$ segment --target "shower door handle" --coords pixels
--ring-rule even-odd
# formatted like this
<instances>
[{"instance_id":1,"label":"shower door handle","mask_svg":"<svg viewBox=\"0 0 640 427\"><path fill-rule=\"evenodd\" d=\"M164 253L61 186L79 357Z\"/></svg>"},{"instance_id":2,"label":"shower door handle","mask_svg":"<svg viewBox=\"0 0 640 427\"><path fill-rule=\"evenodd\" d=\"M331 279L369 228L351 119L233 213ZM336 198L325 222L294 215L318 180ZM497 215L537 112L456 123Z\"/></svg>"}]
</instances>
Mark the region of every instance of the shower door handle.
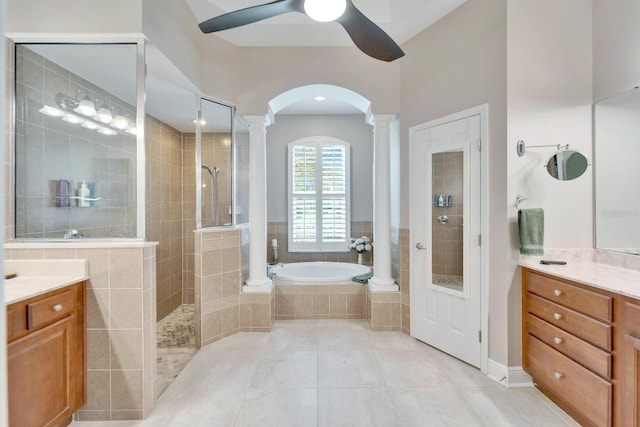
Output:
<instances>
[{"instance_id":1,"label":"shower door handle","mask_svg":"<svg viewBox=\"0 0 640 427\"><path fill-rule=\"evenodd\" d=\"M425 250L426 252L427 248L421 243L419 242L415 245L416 249L421 250Z\"/></svg>"}]
</instances>

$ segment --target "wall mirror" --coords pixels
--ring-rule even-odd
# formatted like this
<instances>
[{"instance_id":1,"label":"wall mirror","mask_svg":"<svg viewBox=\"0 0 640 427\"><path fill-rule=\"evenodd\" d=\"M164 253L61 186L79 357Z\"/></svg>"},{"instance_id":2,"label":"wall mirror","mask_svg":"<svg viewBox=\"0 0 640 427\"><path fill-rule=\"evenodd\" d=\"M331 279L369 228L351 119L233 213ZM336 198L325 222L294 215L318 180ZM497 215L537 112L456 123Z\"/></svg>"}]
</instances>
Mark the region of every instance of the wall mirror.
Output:
<instances>
[{"instance_id":1,"label":"wall mirror","mask_svg":"<svg viewBox=\"0 0 640 427\"><path fill-rule=\"evenodd\" d=\"M555 152L550 156L545 164L546 169L550 176L561 181L567 181L575 179L583 175L589 165L589 163L585 155L580 151L573 149L565 149Z\"/></svg>"},{"instance_id":2,"label":"wall mirror","mask_svg":"<svg viewBox=\"0 0 640 427\"><path fill-rule=\"evenodd\" d=\"M640 119L640 91L635 88L631 90L598 102L594 106L594 155L597 160L595 171L594 189L595 203L594 213L595 227L595 246L599 249L635 254L640 254L640 192L633 190L640 181Z\"/></svg>"}]
</instances>

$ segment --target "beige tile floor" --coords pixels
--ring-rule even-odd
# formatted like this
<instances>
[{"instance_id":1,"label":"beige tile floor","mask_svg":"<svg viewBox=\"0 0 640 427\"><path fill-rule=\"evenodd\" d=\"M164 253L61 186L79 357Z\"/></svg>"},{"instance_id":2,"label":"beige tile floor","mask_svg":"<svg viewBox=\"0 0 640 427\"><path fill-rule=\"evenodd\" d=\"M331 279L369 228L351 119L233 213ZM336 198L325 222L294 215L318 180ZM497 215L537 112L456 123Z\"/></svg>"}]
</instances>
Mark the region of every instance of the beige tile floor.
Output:
<instances>
[{"instance_id":1,"label":"beige tile floor","mask_svg":"<svg viewBox=\"0 0 640 427\"><path fill-rule=\"evenodd\" d=\"M166 391L147 420L132 422L73 422L71 427L228 426L286 427L324 426L399 426L577 426L570 418L534 389L508 389L492 381L475 369L400 332L372 332L363 320L300 320L296 321L277 321L271 334L241 333L202 348Z\"/></svg>"}]
</instances>

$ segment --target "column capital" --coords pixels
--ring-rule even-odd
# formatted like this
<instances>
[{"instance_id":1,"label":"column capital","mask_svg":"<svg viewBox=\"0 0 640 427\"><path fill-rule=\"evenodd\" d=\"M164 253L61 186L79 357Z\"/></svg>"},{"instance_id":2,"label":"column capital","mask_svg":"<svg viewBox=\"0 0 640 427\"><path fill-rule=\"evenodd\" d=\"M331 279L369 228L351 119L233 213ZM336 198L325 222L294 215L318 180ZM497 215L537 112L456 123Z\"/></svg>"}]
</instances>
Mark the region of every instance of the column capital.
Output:
<instances>
[{"instance_id":1,"label":"column capital","mask_svg":"<svg viewBox=\"0 0 640 427\"><path fill-rule=\"evenodd\" d=\"M398 116L396 115L398 114L371 114L368 120L369 124L374 126L379 125L389 124L396 120Z\"/></svg>"},{"instance_id":2,"label":"column capital","mask_svg":"<svg viewBox=\"0 0 640 427\"><path fill-rule=\"evenodd\" d=\"M266 127L272 124L271 120L267 114L263 115L242 115L243 118L247 123L249 127L255 126L259 126Z\"/></svg>"}]
</instances>

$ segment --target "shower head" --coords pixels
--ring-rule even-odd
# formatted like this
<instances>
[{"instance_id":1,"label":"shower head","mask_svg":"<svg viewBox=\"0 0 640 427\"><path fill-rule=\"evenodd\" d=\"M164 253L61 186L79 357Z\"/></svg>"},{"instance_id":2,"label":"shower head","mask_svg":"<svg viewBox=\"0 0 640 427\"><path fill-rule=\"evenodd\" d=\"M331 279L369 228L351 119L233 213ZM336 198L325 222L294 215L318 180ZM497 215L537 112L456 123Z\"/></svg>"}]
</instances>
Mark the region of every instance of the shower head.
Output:
<instances>
[{"instance_id":1,"label":"shower head","mask_svg":"<svg viewBox=\"0 0 640 427\"><path fill-rule=\"evenodd\" d=\"M209 165L203 164L201 165L202 169L206 169L213 178L214 174L216 175L220 173L220 171L219 167L215 166L215 165L212 167L207 166Z\"/></svg>"}]
</instances>

